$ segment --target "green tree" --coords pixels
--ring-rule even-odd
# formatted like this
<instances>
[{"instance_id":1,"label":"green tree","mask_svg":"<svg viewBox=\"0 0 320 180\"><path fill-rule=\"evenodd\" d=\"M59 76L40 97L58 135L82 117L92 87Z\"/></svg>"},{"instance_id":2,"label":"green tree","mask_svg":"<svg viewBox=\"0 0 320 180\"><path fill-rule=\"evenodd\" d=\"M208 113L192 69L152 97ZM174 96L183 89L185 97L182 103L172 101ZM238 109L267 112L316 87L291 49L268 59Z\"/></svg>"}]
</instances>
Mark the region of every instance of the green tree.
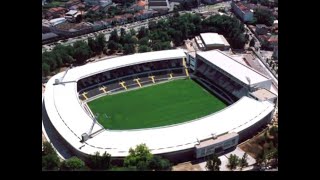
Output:
<instances>
[{"instance_id":1,"label":"green tree","mask_svg":"<svg viewBox=\"0 0 320 180\"><path fill-rule=\"evenodd\" d=\"M251 46L249 47L254 47L255 46L255 42L254 38L252 38L249 45Z\"/></svg>"},{"instance_id":2,"label":"green tree","mask_svg":"<svg viewBox=\"0 0 320 180\"><path fill-rule=\"evenodd\" d=\"M91 52L90 48L86 42L82 41L77 41L73 44L74 52L74 57L77 63L81 64L85 62L85 61L91 57Z\"/></svg>"},{"instance_id":3,"label":"green tree","mask_svg":"<svg viewBox=\"0 0 320 180\"><path fill-rule=\"evenodd\" d=\"M150 52L152 49L149 47L145 45L140 45L138 51L140 53L146 52Z\"/></svg>"},{"instance_id":4,"label":"green tree","mask_svg":"<svg viewBox=\"0 0 320 180\"><path fill-rule=\"evenodd\" d=\"M149 44L149 38L148 37L144 37L140 39L139 40L139 45L144 45L148 46Z\"/></svg>"},{"instance_id":5,"label":"green tree","mask_svg":"<svg viewBox=\"0 0 320 180\"><path fill-rule=\"evenodd\" d=\"M62 163L61 166L61 170L70 171L83 170L85 167L85 163L80 159L76 157L72 157Z\"/></svg>"},{"instance_id":6,"label":"green tree","mask_svg":"<svg viewBox=\"0 0 320 180\"><path fill-rule=\"evenodd\" d=\"M146 166L147 167L153 156L148 148L145 144L140 144L135 147L135 149L130 148L129 150L129 154L124 160L124 166L127 167L137 167L138 170L145 170Z\"/></svg>"},{"instance_id":7,"label":"green tree","mask_svg":"<svg viewBox=\"0 0 320 180\"><path fill-rule=\"evenodd\" d=\"M42 64L42 76L48 76L50 72L50 66L44 62Z\"/></svg>"},{"instance_id":8,"label":"green tree","mask_svg":"<svg viewBox=\"0 0 320 180\"><path fill-rule=\"evenodd\" d=\"M46 141L47 142L43 142L43 155L55 154L56 153L54 149L51 144L52 143L50 143Z\"/></svg>"},{"instance_id":9,"label":"green tree","mask_svg":"<svg viewBox=\"0 0 320 180\"><path fill-rule=\"evenodd\" d=\"M247 167L248 165L247 159L248 157L247 153L244 153L243 157L239 160L239 165L241 170L244 168L242 167Z\"/></svg>"},{"instance_id":10,"label":"green tree","mask_svg":"<svg viewBox=\"0 0 320 180\"><path fill-rule=\"evenodd\" d=\"M91 37L89 37L88 40L88 45L90 48L92 52L96 52L97 47L96 46L96 41Z\"/></svg>"},{"instance_id":11,"label":"green tree","mask_svg":"<svg viewBox=\"0 0 320 180\"><path fill-rule=\"evenodd\" d=\"M114 29L111 33L109 39L109 41L113 41L117 43L118 43L120 39L119 38L118 34L117 29Z\"/></svg>"},{"instance_id":12,"label":"green tree","mask_svg":"<svg viewBox=\"0 0 320 180\"><path fill-rule=\"evenodd\" d=\"M270 10L267 9L257 8L254 14L254 16L256 19L256 23L259 24L264 24L268 26L272 26L273 24L273 22L275 18Z\"/></svg>"},{"instance_id":13,"label":"green tree","mask_svg":"<svg viewBox=\"0 0 320 180\"><path fill-rule=\"evenodd\" d=\"M209 157L206 163L206 168L210 171L219 171L220 169L221 161L218 157L218 156L214 154L210 156Z\"/></svg>"},{"instance_id":14,"label":"green tree","mask_svg":"<svg viewBox=\"0 0 320 180\"><path fill-rule=\"evenodd\" d=\"M101 53L103 51L104 47L106 47L107 42L104 34L100 33L96 38L96 40L97 52Z\"/></svg>"},{"instance_id":15,"label":"green tree","mask_svg":"<svg viewBox=\"0 0 320 180\"><path fill-rule=\"evenodd\" d=\"M149 30L147 29L143 26L139 29L137 37L140 39L145 37L148 36Z\"/></svg>"},{"instance_id":16,"label":"green tree","mask_svg":"<svg viewBox=\"0 0 320 180\"><path fill-rule=\"evenodd\" d=\"M132 28L131 30L130 28L130 32L131 36L135 36L136 35L136 31Z\"/></svg>"},{"instance_id":17,"label":"green tree","mask_svg":"<svg viewBox=\"0 0 320 180\"><path fill-rule=\"evenodd\" d=\"M52 71L56 70L57 66L58 68L57 63L54 56L52 52L47 52L47 51L43 53L42 54L42 62L43 62L49 65L50 67L50 71Z\"/></svg>"},{"instance_id":18,"label":"green tree","mask_svg":"<svg viewBox=\"0 0 320 180\"><path fill-rule=\"evenodd\" d=\"M95 155L89 157L89 159L88 166L93 169L96 170L105 170L110 168L111 166L111 155L106 152L104 152L101 157L99 152L96 152Z\"/></svg>"},{"instance_id":19,"label":"green tree","mask_svg":"<svg viewBox=\"0 0 320 180\"><path fill-rule=\"evenodd\" d=\"M59 159L56 153L50 153L50 154L43 156L42 157L42 170L58 170L60 166L60 164L61 164Z\"/></svg>"},{"instance_id":20,"label":"green tree","mask_svg":"<svg viewBox=\"0 0 320 180\"><path fill-rule=\"evenodd\" d=\"M123 48L123 52L125 55L130 54L136 53L135 52L135 48L133 44L125 44Z\"/></svg>"},{"instance_id":21,"label":"green tree","mask_svg":"<svg viewBox=\"0 0 320 180\"><path fill-rule=\"evenodd\" d=\"M239 162L239 157L237 155L233 154L231 154L228 160L228 162L227 167L231 170L237 169L235 168L238 166Z\"/></svg>"},{"instance_id":22,"label":"green tree","mask_svg":"<svg viewBox=\"0 0 320 180\"><path fill-rule=\"evenodd\" d=\"M153 170L160 171L166 170L170 170L172 166L169 160L161 158L161 157L156 155L154 156L153 156L149 163L148 168Z\"/></svg>"}]
</instances>

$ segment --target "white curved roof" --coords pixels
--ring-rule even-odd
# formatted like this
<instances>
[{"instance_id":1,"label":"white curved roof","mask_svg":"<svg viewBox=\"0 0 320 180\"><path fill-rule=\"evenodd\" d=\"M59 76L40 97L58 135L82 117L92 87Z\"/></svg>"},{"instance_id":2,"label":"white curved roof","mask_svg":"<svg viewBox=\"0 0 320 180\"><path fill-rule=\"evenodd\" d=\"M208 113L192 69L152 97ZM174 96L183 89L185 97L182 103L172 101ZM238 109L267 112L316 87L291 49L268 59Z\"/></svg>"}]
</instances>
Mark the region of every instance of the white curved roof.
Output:
<instances>
[{"instance_id":1,"label":"white curved roof","mask_svg":"<svg viewBox=\"0 0 320 180\"><path fill-rule=\"evenodd\" d=\"M58 85L53 85L56 78L61 78L64 73L59 73L50 79L47 84L44 96L44 101L47 113L52 123L59 133L76 149L86 154L93 154L98 151L102 153L105 151L116 157L120 157L127 156L129 148L144 142L151 149L154 154L164 153L186 149L194 147L198 142L196 141L211 137L213 133L217 135L228 132L237 132L249 127L259 121L273 110L273 104L267 102L260 102L247 97L242 97L239 101L228 107L216 113L194 121L172 126L148 129L140 130L127 130L119 131L105 130L83 143L80 142L81 135L89 131L93 121L84 111L77 94L77 86L76 82L67 83ZM75 79L92 74L97 71L115 68L120 64L138 62L142 54L134 54L136 55L125 56L74 68L67 73L66 78L69 74L69 79ZM157 53L144 53L144 57L148 57L151 62ZM102 129L98 123L94 127L92 132ZM148 61L146 58L140 62Z\"/></svg>"},{"instance_id":2,"label":"white curved roof","mask_svg":"<svg viewBox=\"0 0 320 180\"><path fill-rule=\"evenodd\" d=\"M247 85L251 85L263 82L270 81L270 85L271 83L271 79L262 74L255 70L235 60L231 57L227 55L219 50L210 50L212 51L198 52L196 53L211 63L228 73L242 82ZM250 84L247 79L248 77L250 80Z\"/></svg>"},{"instance_id":3,"label":"white curved roof","mask_svg":"<svg viewBox=\"0 0 320 180\"><path fill-rule=\"evenodd\" d=\"M153 51L155 52L142 53L138 53L131 55L123 56L93 63L88 64L84 66L82 66L75 68L69 70L65 77L63 81L76 81L85 77L90 76L99 72L103 72L104 71L122 67L125 66L129 66L135 64L139 64L148 62L164 60L168 59L181 58L186 57L186 55L182 49L173 49L175 50Z\"/></svg>"}]
</instances>

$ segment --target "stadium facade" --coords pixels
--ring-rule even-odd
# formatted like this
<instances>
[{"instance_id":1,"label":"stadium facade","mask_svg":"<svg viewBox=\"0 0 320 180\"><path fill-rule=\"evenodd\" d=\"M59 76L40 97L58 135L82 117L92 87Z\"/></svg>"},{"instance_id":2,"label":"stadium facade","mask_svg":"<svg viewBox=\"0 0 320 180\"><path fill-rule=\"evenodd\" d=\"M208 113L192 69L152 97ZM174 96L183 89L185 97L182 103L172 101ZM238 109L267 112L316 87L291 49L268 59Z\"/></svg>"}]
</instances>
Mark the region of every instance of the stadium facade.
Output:
<instances>
[{"instance_id":1,"label":"stadium facade","mask_svg":"<svg viewBox=\"0 0 320 180\"><path fill-rule=\"evenodd\" d=\"M178 49L135 54L110 59L72 68L53 76L47 83L43 101L43 119L49 122L55 133L72 153L82 158L86 158L96 152L102 153L107 152L115 159L121 159L128 155L129 148L144 143L149 147L152 153L164 156L174 162L178 162L206 156L213 153L221 154L236 147L238 143L247 139L271 121L275 109L274 96L271 102L267 99L261 101L253 98L251 93L263 89L267 92L271 86L271 79L248 67L239 63L219 50L203 52L197 52L194 58L182 50ZM86 103L91 100L105 95L154 84L181 78L191 78L204 86L229 104L229 106L215 113L194 120L179 124L154 128L126 130L109 130L104 128L98 123Z\"/></svg>"}]
</instances>

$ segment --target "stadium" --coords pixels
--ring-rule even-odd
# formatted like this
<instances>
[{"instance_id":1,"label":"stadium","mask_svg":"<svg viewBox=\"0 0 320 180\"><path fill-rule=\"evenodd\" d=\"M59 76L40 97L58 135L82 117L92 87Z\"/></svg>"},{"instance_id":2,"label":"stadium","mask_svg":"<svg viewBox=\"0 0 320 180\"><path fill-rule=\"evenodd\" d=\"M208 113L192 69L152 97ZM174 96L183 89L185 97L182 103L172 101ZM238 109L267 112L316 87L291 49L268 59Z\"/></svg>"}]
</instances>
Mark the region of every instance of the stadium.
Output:
<instances>
[{"instance_id":1,"label":"stadium","mask_svg":"<svg viewBox=\"0 0 320 180\"><path fill-rule=\"evenodd\" d=\"M52 127L54 134L72 154L84 159L97 152L102 153L107 152L115 159L122 159L128 155L128 149L144 142L153 154L157 154L167 158L174 162L179 162L203 157L213 153L221 154L235 147L239 143L249 138L271 121L277 99L269 90L271 86L271 79L256 71L236 61L220 50L215 50L190 54L180 49L135 54L118 57L71 68L54 76L47 82L42 104L43 120L43 125Z\"/></svg>"}]
</instances>

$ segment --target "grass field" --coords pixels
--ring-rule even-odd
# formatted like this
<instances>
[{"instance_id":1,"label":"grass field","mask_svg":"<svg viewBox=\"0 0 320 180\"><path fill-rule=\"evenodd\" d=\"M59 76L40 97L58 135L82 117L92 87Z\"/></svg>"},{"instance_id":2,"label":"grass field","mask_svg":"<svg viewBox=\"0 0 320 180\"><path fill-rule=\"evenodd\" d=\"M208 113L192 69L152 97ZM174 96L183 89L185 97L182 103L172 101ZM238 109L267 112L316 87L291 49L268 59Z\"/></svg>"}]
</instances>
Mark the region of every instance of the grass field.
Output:
<instances>
[{"instance_id":1,"label":"grass field","mask_svg":"<svg viewBox=\"0 0 320 180\"><path fill-rule=\"evenodd\" d=\"M99 113L98 122L107 129L118 130L135 129L156 127L175 124L184 122L207 115L220 110L226 107L226 104L208 92L195 82L189 79L184 80L178 80L139 89L112 95L108 95L92 101L88 103L88 105L94 114Z\"/></svg>"}]
</instances>

